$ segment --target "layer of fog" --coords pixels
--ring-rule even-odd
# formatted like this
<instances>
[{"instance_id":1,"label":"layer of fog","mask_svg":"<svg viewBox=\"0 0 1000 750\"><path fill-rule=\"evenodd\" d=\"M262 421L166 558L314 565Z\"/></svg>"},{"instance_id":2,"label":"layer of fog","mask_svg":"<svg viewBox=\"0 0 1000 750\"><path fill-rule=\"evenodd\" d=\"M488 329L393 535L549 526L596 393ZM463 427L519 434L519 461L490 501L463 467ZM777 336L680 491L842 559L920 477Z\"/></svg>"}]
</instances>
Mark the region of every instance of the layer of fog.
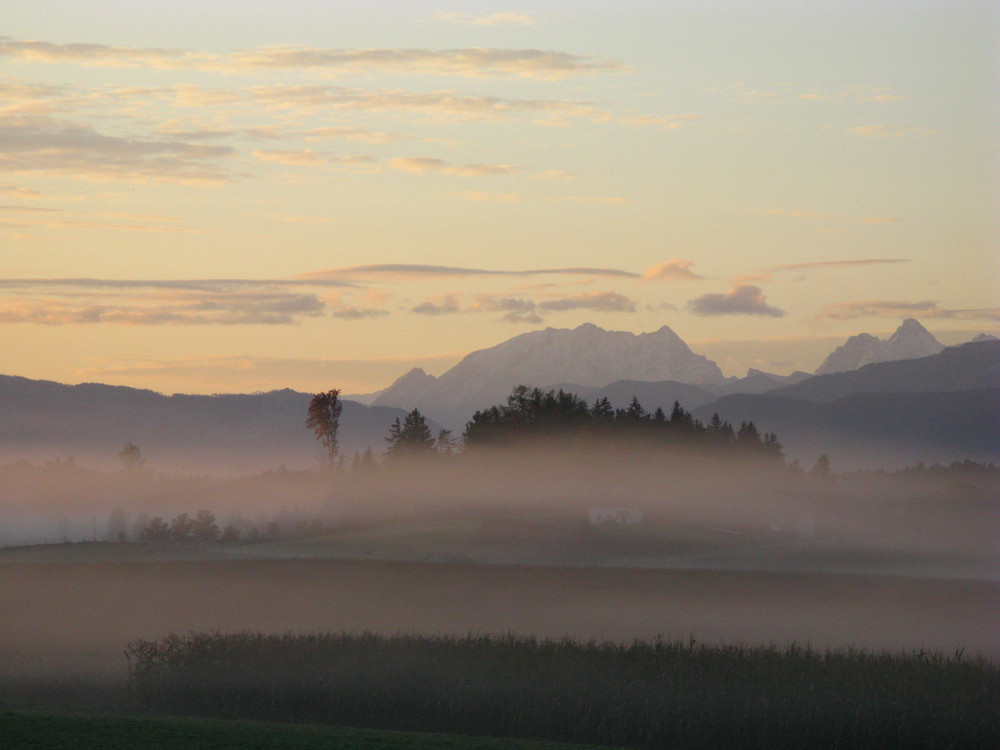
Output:
<instances>
[{"instance_id":1,"label":"layer of fog","mask_svg":"<svg viewBox=\"0 0 1000 750\"><path fill-rule=\"evenodd\" d=\"M1000 507L997 471L979 468L885 473L831 473L682 451L665 454L638 443L611 446L476 452L329 470L275 470L228 479L160 473L144 468L106 472L65 461L0 465L0 547L66 542L140 542L151 519L211 511L220 530L231 525L241 541L236 545L211 547L210 555L249 557L276 554L273 548L246 543L252 529L260 541L283 539L282 555L470 560L484 563L585 564L645 567L771 567L815 569L835 567L832 551L841 551L840 570L907 573L907 560L920 562L912 574L1000 579ZM428 523L441 526L440 549L369 542L361 546L345 543L345 533L382 529L382 541L426 529ZM446 537L457 521L477 532L458 546ZM295 553L294 538L309 536L310 548Z\"/></svg>"}]
</instances>

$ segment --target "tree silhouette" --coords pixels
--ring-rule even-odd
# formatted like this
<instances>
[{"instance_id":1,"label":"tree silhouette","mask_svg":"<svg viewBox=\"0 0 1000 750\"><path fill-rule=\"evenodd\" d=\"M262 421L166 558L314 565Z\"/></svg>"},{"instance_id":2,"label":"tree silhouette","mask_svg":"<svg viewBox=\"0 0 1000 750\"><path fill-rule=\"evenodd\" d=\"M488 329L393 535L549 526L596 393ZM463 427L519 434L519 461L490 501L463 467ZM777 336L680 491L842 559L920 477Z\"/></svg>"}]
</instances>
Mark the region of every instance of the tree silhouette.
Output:
<instances>
[{"instance_id":1,"label":"tree silhouette","mask_svg":"<svg viewBox=\"0 0 1000 750\"><path fill-rule=\"evenodd\" d=\"M189 517L187 513L180 513L171 520L170 525L170 535L172 539L180 541L186 540L190 538L193 526L193 522Z\"/></svg>"},{"instance_id":2,"label":"tree silhouette","mask_svg":"<svg viewBox=\"0 0 1000 750\"><path fill-rule=\"evenodd\" d=\"M201 541L216 541L219 537L219 531L214 514L207 510L199 510L191 523L191 536L195 539Z\"/></svg>"},{"instance_id":3,"label":"tree silhouette","mask_svg":"<svg viewBox=\"0 0 1000 750\"><path fill-rule=\"evenodd\" d=\"M241 534L239 528L233 524L228 524L222 531L220 539L221 542L230 544L239 542Z\"/></svg>"},{"instance_id":4,"label":"tree silhouette","mask_svg":"<svg viewBox=\"0 0 1000 750\"><path fill-rule=\"evenodd\" d=\"M810 471L810 474L815 478L822 481L828 480L831 475L831 463L829 458L826 454L822 454L817 458L816 462Z\"/></svg>"},{"instance_id":5,"label":"tree silhouette","mask_svg":"<svg viewBox=\"0 0 1000 750\"><path fill-rule=\"evenodd\" d=\"M389 435L386 439L388 446L386 456L391 458L408 457L419 457L428 455L434 452L435 441L423 415L416 408L406 415L402 423L397 416L390 428Z\"/></svg>"},{"instance_id":6,"label":"tree silhouette","mask_svg":"<svg viewBox=\"0 0 1000 750\"><path fill-rule=\"evenodd\" d=\"M456 441L452 435L452 431L447 429L441 429L438 434L435 443L435 448L438 453L448 456L453 455L456 449Z\"/></svg>"},{"instance_id":7,"label":"tree silhouette","mask_svg":"<svg viewBox=\"0 0 1000 750\"><path fill-rule=\"evenodd\" d=\"M506 403L476 412L466 426L463 435L463 450L472 450L489 445L500 446L527 445L536 440L574 442L576 435L588 434L588 444L597 445L627 438L670 450L708 450L720 457L748 459L784 465L783 447L773 433L761 434L754 422L743 422L738 430L715 414L706 426L675 400L669 416L659 407L650 415L634 395L627 407L614 409L606 397L596 400L591 407L573 393L551 390L547 392L521 385L514 388ZM397 423L396 430L390 437L390 442L395 441L403 425Z\"/></svg>"},{"instance_id":8,"label":"tree silhouette","mask_svg":"<svg viewBox=\"0 0 1000 750\"><path fill-rule=\"evenodd\" d=\"M339 399L340 390L334 389L327 392L316 394L312 399L308 408L306 426L312 430L327 452L329 466L333 469L338 453L337 434L342 405Z\"/></svg>"},{"instance_id":9,"label":"tree silhouette","mask_svg":"<svg viewBox=\"0 0 1000 750\"><path fill-rule=\"evenodd\" d=\"M168 541L171 537L170 525L161 517L158 516L151 519L145 527L139 532L139 541Z\"/></svg>"},{"instance_id":10,"label":"tree silhouette","mask_svg":"<svg viewBox=\"0 0 1000 750\"><path fill-rule=\"evenodd\" d=\"M132 471L140 468L145 464L145 460L141 454L140 448L132 442L128 442L118 454L123 468L127 471Z\"/></svg>"}]
</instances>

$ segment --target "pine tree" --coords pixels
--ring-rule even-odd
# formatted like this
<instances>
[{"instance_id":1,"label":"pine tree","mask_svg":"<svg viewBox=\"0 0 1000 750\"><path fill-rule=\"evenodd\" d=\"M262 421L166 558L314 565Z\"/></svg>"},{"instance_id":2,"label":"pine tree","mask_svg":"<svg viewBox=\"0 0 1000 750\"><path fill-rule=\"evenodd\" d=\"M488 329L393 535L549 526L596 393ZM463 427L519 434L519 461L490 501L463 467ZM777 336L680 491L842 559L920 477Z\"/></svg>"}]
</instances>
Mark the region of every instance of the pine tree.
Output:
<instances>
[{"instance_id":1,"label":"pine tree","mask_svg":"<svg viewBox=\"0 0 1000 750\"><path fill-rule=\"evenodd\" d=\"M386 456L391 458L402 457L420 457L428 455L434 452L435 441L423 415L415 409L408 413L401 423L397 417L391 426L389 435L386 439L388 446Z\"/></svg>"}]
</instances>

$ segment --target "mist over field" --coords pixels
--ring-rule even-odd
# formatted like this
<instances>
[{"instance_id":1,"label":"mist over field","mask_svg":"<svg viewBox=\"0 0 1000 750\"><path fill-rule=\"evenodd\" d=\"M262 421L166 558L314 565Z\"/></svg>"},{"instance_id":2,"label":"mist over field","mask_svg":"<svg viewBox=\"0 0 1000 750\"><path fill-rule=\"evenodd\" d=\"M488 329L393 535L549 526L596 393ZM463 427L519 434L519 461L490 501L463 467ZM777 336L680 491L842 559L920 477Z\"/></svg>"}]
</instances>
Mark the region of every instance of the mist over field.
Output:
<instances>
[{"instance_id":1,"label":"mist over field","mask_svg":"<svg viewBox=\"0 0 1000 750\"><path fill-rule=\"evenodd\" d=\"M665 634L710 642L809 643L822 647L964 649L997 657L1000 651L995 624L1000 608L997 470L977 465L878 473L827 473L694 450L668 452L628 442L484 450L355 466L354 470L272 471L235 479L172 476L141 468L104 472L65 462L2 466L4 549L0 550L2 652L8 674L33 679L122 679L125 664L116 656L123 641L196 630L330 630L435 633L499 632L628 640ZM207 509L215 528L202 538L191 524ZM151 520L163 518L165 535L150 537Z\"/></svg>"},{"instance_id":2,"label":"mist over field","mask_svg":"<svg viewBox=\"0 0 1000 750\"><path fill-rule=\"evenodd\" d=\"M678 404L648 412L636 398L616 410L605 396L590 404L572 393L516 386L505 402L475 412L458 439L414 410L398 411L386 430L384 451L340 449L342 403L336 390L311 396L306 413L282 418L308 436L309 468L278 467L236 474L227 458L216 469L197 432L173 450L196 458L197 472L157 470L132 441L96 466L76 458L0 463L0 696L33 703L129 704L160 711L483 733L525 733L655 748L676 732L676 721L640 697L638 678L678 703L671 711L686 716L687 691L745 696L736 703L717 697L697 736L722 732L718 712L757 727L796 726L802 733L838 731L825 706L862 701L867 669L884 681L877 714L849 730L882 736L897 722L899 700L932 731L951 736L983 679L991 686L1000 650L1000 472L994 464L969 461L900 467L894 444L884 443L866 459L891 470L841 470L822 452L810 466L788 458L779 437L744 420L738 427L714 414L704 422ZM587 696L603 709L574 701L581 713L525 730L526 716L548 716L571 695ZM781 670L800 675L805 665L825 676L828 698L789 686ZM928 719L927 705L937 705L927 679L954 683L953 707ZM582 715L605 711L613 693L621 720L613 732L603 718L582 734ZM442 648L453 667L440 674L431 712L422 686L441 665ZM679 691L664 679L687 660L695 681ZM558 671L545 689L524 687L538 683L532 658ZM625 643L636 653L642 678L626 676L607 654L632 665ZM977 709L973 735L993 736L987 710ZM555 667L546 655L557 645L580 652ZM852 683L832 678L833 663L849 664ZM712 675L717 659L731 660L724 679ZM405 678L379 683L377 675L398 669ZM664 657L675 666L651 673L650 664ZM513 672L504 649L522 653ZM626 693L607 687L612 676L629 687ZM371 700L350 703L358 691L371 690ZM758 662L780 672L764 680ZM900 682L884 683L888 663ZM608 691L608 700L594 698L597 684ZM657 725L639 737L630 728Z\"/></svg>"},{"instance_id":3,"label":"mist over field","mask_svg":"<svg viewBox=\"0 0 1000 750\"><path fill-rule=\"evenodd\" d=\"M634 748L1000 747L1000 293L996 132L997 2L811 4L540 1L515 9L459 1L207 3L31 0L5 12L0 47L0 740L31 747L83 741L62 707L84 708L109 739L156 747L144 712L192 719L175 744L206 747L194 716L469 734L500 750L539 740ZM385 747L419 750L437 739L395 737Z\"/></svg>"},{"instance_id":4,"label":"mist over field","mask_svg":"<svg viewBox=\"0 0 1000 750\"><path fill-rule=\"evenodd\" d=\"M173 439L173 451L196 458L197 471L162 471L131 441L96 466L70 458L0 464L0 575L4 580L0 656L14 691L44 692L95 681L111 691L126 678L122 644L177 633L219 631L305 632L330 631L425 634L511 633L552 638L629 640L688 637L707 643L810 644L818 648L917 649L1000 656L995 623L1000 612L1000 469L974 461L900 466L894 444L882 442L866 459L884 470L841 469L823 452L807 465L786 457L780 437L743 420L737 427L714 414L704 422L678 404L648 412L636 398L616 409L605 396L588 403L570 392L516 386L503 403L474 412L460 439L413 411L389 410L382 451L352 449L349 435L367 418L361 406L341 425L342 404L336 391L317 394L308 401L279 394L291 409L278 423L297 430L300 449L276 455L311 456L306 466L235 473L228 459L215 468L200 442L217 433L194 430L186 443ZM260 457L270 437L245 435Z\"/></svg>"}]
</instances>

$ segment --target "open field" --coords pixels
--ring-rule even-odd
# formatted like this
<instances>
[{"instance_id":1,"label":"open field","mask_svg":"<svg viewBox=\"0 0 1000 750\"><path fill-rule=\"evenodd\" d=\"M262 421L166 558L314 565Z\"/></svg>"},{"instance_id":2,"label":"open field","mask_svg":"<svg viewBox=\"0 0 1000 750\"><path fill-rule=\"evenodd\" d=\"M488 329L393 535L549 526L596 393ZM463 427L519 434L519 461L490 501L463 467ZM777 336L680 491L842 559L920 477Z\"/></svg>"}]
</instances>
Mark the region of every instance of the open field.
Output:
<instances>
[{"instance_id":1,"label":"open field","mask_svg":"<svg viewBox=\"0 0 1000 750\"><path fill-rule=\"evenodd\" d=\"M879 649L932 649L950 653L958 648L1000 659L1000 582L816 573L542 567L329 560L199 561L44 563L0 563L0 669L8 682L74 681L115 683L125 677L124 645L135 639L153 639L171 632L252 630L265 632L368 631L383 633L515 633L540 636L628 640L662 635L685 638L691 635L703 642L810 643L819 648L846 646Z\"/></svg>"},{"instance_id":2,"label":"open field","mask_svg":"<svg viewBox=\"0 0 1000 750\"><path fill-rule=\"evenodd\" d=\"M589 523L584 512L434 513L326 524L320 531L252 542L216 543L189 540L140 543L82 542L1 547L0 563L43 563L270 560L293 559L464 563L476 565L795 572L866 574L1000 581L1000 511L992 508L918 508L905 511L868 506L859 516L857 508L844 504L817 512L801 509L750 519L687 519L652 513L636 524Z\"/></svg>"},{"instance_id":3,"label":"open field","mask_svg":"<svg viewBox=\"0 0 1000 750\"><path fill-rule=\"evenodd\" d=\"M600 750L595 746L568 745L553 742L370 730L336 727L294 725L249 721L54 711L29 710L0 706L0 734L4 739L4 750L34 750L38 748L71 747L76 750L165 750L180 747L220 750Z\"/></svg>"}]
</instances>

